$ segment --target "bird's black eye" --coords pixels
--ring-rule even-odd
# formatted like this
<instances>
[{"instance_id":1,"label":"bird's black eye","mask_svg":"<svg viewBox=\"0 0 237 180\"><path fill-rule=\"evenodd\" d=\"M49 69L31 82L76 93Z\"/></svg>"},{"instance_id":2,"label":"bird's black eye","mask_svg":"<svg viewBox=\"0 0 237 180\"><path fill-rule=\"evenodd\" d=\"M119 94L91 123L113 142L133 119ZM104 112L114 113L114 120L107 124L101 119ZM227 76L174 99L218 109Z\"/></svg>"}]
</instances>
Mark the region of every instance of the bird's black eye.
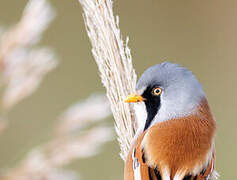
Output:
<instances>
[{"instance_id":1,"label":"bird's black eye","mask_svg":"<svg viewBox=\"0 0 237 180\"><path fill-rule=\"evenodd\" d=\"M162 90L161 88L157 87L152 89L152 94L156 96L159 96L161 94Z\"/></svg>"}]
</instances>

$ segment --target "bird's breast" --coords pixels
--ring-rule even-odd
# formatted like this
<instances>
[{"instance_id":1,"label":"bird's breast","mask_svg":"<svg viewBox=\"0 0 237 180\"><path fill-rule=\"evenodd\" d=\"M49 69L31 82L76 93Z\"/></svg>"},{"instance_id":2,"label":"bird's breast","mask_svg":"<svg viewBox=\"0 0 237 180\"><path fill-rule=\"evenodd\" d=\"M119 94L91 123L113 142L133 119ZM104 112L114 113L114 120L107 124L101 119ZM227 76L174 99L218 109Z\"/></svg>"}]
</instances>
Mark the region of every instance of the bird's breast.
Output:
<instances>
[{"instance_id":1,"label":"bird's breast","mask_svg":"<svg viewBox=\"0 0 237 180\"><path fill-rule=\"evenodd\" d=\"M164 180L166 175L173 179L177 173L182 173L185 175L189 173L195 174L200 171L207 166L208 160L212 155L213 148L214 142L213 142L216 127L215 122L211 114L208 106L205 100L200 106L197 113L189 116L170 120L155 124L140 135L137 139L133 146L132 150L137 149L137 151L144 153L138 159L141 164L143 164L142 169L147 168L158 169L160 172ZM131 152L129 153L125 168L125 172L126 173L133 177L133 173L129 174L129 168L133 169L129 162L132 161L133 154ZM130 179L129 177L124 179Z\"/></svg>"}]
</instances>

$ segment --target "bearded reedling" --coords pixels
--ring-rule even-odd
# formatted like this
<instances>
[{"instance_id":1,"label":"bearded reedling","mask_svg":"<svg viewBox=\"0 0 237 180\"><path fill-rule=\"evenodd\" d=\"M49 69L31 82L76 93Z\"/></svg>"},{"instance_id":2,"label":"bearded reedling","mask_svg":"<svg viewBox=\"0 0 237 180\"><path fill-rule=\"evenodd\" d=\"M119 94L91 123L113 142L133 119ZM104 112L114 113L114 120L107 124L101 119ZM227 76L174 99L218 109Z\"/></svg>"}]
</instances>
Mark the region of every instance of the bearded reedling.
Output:
<instances>
[{"instance_id":1,"label":"bearded reedling","mask_svg":"<svg viewBox=\"0 0 237 180\"><path fill-rule=\"evenodd\" d=\"M217 175L215 168L215 143L214 143L216 127L216 123L211 112L204 92L200 84L192 72L176 64L166 62L164 63L155 65L149 68L143 73L136 86L136 94L129 95L124 101L130 103L135 103L135 111L137 111L138 125L139 127L132 146L126 160L124 178L126 180L204 180L215 179Z\"/></svg>"}]
</instances>

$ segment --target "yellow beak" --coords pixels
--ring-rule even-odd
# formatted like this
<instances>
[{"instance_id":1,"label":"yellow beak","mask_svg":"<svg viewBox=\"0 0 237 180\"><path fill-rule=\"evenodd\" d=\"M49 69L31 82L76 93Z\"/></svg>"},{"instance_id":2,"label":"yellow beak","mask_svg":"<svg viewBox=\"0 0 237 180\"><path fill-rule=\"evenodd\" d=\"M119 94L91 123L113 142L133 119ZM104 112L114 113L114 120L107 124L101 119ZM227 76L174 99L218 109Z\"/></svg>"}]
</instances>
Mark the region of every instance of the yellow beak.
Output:
<instances>
[{"instance_id":1,"label":"yellow beak","mask_svg":"<svg viewBox=\"0 0 237 180\"><path fill-rule=\"evenodd\" d=\"M124 101L125 102L129 103L142 102L145 100L142 96L135 94L131 94L127 96Z\"/></svg>"}]
</instances>

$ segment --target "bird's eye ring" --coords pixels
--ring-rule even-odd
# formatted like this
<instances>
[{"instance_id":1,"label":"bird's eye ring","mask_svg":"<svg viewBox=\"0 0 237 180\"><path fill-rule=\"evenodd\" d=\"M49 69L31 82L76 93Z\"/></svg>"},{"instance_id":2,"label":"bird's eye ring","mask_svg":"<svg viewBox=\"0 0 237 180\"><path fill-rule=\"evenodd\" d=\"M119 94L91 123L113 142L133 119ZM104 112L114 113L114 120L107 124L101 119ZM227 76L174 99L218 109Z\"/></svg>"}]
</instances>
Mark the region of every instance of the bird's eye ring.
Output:
<instances>
[{"instance_id":1,"label":"bird's eye ring","mask_svg":"<svg viewBox=\"0 0 237 180\"><path fill-rule=\"evenodd\" d=\"M152 94L156 96L159 96L161 94L162 90L161 88L157 87L158 88L154 88L152 91Z\"/></svg>"}]
</instances>

